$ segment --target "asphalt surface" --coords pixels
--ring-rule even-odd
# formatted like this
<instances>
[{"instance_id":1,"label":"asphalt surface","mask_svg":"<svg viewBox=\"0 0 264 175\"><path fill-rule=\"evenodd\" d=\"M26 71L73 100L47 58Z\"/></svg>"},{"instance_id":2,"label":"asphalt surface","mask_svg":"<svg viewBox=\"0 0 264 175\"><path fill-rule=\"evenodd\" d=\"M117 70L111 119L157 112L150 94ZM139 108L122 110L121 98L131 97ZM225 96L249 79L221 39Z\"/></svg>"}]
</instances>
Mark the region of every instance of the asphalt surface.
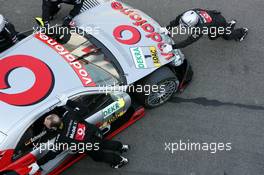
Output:
<instances>
[{"instance_id":1,"label":"asphalt surface","mask_svg":"<svg viewBox=\"0 0 264 175\"><path fill-rule=\"evenodd\" d=\"M113 175L117 174L128 175L161 175L165 174L182 175L223 175L225 171L227 175L264 175L264 84L263 80L264 72L264 39L262 35L264 27L263 17L264 0L220 0L216 1L206 0L132 0L127 2L131 5L142 10L164 25L186 9L196 7L218 9L230 20L234 18L238 20L238 26L247 26L251 30L248 38L243 43L229 42L220 39L216 41L210 41L205 37L200 41L185 49L184 52L192 64L195 75L192 83L184 93L173 98L171 102L159 108L147 112L147 116L116 137L116 139L130 144L133 148L127 155L131 164L119 170L113 170L107 165L94 162L88 157L75 165L63 174L68 175L82 175L86 174L99 175ZM35 0L0 0L0 12L6 15L21 31L31 28L34 23L33 17L41 14L41 0ZM181 139L183 142L232 143L232 150L219 152L212 154L207 151L179 151L172 154L165 150L165 142L180 142ZM67 14L68 7L65 7L58 17L59 20Z\"/></svg>"}]
</instances>

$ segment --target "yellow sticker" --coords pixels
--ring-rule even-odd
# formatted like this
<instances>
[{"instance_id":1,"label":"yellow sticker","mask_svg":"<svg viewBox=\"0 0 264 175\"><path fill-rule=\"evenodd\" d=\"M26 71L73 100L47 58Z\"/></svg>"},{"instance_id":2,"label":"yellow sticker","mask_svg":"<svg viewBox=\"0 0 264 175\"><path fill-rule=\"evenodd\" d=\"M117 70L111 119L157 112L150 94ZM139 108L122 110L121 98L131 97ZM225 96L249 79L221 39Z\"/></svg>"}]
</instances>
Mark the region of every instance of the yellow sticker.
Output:
<instances>
[{"instance_id":1,"label":"yellow sticker","mask_svg":"<svg viewBox=\"0 0 264 175\"><path fill-rule=\"evenodd\" d=\"M118 100L119 105L120 107L121 108L125 106L125 100L122 98Z\"/></svg>"},{"instance_id":2,"label":"yellow sticker","mask_svg":"<svg viewBox=\"0 0 264 175\"><path fill-rule=\"evenodd\" d=\"M108 106L104 109L102 111L104 118L107 118L121 109L125 106L125 100L122 98L119 99L110 105Z\"/></svg>"},{"instance_id":3,"label":"yellow sticker","mask_svg":"<svg viewBox=\"0 0 264 175\"><path fill-rule=\"evenodd\" d=\"M150 50L153 61L155 67L160 67L161 65L158 55L157 49L154 47L150 47Z\"/></svg>"}]
</instances>

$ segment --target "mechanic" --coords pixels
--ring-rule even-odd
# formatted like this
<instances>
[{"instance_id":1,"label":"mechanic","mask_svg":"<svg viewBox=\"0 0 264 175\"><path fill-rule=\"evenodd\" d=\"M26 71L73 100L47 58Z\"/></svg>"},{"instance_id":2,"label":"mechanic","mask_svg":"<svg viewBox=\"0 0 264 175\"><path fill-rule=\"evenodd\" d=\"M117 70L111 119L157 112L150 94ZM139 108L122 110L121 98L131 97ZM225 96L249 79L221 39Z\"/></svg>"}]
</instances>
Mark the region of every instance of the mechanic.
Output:
<instances>
[{"instance_id":1,"label":"mechanic","mask_svg":"<svg viewBox=\"0 0 264 175\"><path fill-rule=\"evenodd\" d=\"M185 29L189 30L191 34L187 39L179 43L174 44L173 46L169 45L165 45L163 49L165 53L171 52L174 49L178 49L183 48L197 41L202 37L204 33L208 34L209 39L214 40L220 37L226 40L230 40L243 41L248 33L248 28L243 28L235 29L236 21L237 20L233 20L228 23L221 13L215 10L193 9L185 12L177 17L175 20L171 21L169 25L165 28L161 28L161 33L169 34L176 26L180 26L180 30ZM203 32L207 29L207 33Z\"/></svg>"},{"instance_id":2,"label":"mechanic","mask_svg":"<svg viewBox=\"0 0 264 175\"><path fill-rule=\"evenodd\" d=\"M16 43L18 39L18 35L17 37L18 32L16 32L14 25L7 21L1 13L0 16L0 52L1 52L7 49Z\"/></svg>"},{"instance_id":3,"label":"mechanic","mask_svg":"<svg viewBox=\"0 0 264 175\"><path fill-rule=\"evenodd\" d=\"M54 16L58 13L61 8L61 3L65 3L67 4L74 5L74 7L70 12L68 16L64 18L64 20L63 25L68 26L72 19L81 12L87 10L89 6L87 4L86 0L43 0L42 5L42 16L44 24L44 26L48 26L50 20L52 20Z\"/></svg>"},{"instance_id":4,"label":"mechanic","mask_svg":"<svg viewBox=\"0 0 264 175\"><path fill-rule=\"evenodd\" d=\"M98 162L102 162L109 163L111 167L116 169L120 168L128 163L128 159L119 155L128 151L131 147L128 145L124 145L120 142L116 141L104 140L101 132L99 128L92 124L87 123L81 116L85 116L87 114L87 110L85 110L83 105L77 102L71 101L70 100L65 104L66 111L61 118L56 114L51 114L45 118L44 125L49 129L54 131L58 134L54 143L55 147L61 144L69 144L67 145L76 144L74 145L83 144L91 144L93 145L98 144L98 148L84 151L92 157L92 159ZM49 161L53 159L63 151L63 150L58 149L50 151L39 160L37 162L38 165L43 165ZM70 150L77 153L78 153L78 150Z\"/></svg>"}]
</instances>

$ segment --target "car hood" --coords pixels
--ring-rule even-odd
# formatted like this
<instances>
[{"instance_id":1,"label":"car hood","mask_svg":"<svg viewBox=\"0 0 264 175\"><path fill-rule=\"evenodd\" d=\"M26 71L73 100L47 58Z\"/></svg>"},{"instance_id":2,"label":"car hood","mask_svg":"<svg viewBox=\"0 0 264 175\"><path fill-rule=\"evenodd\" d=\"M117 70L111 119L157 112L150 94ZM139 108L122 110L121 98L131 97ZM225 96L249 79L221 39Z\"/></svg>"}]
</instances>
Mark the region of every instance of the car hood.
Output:
<instances>
[{"instance_id":1,"label":"car hood","mask_svg":"<svg viewBox=\"0 0 264 175\"><path fill-rule=\"evenodd\" d=\"M63 57L58 50L56 52L53 47L48 46L47 41L49 41L60 50L65 53L62 46L56 45L54 40L50 40L46 35L36 34L28 37L6 51L0 54L0 121L0 131L7 133L13 127L23 123L24 120L34 120L34 113L37 114L41 113L45 109L47 109L51 101L58 100L57 97L68 91L83 87L81 79L72 67Z\"/></svg>"},{"instance_id":2,"label":"car hood","mask_svg":"<svg viewBox=\"0 0 264 175\"><path fill-rule=\"evenodd\" d=\"M160 26L157 22L141 11L133 8L125 4L118 1L111 1L102 3L79 15L74 19L72 24L91 34L111 51L117 59L123 70L127 79L128 85L146 76L162 66L175 59L174 54L163 54L161 48L164 43L173 42L171 38L167 36L159 34Z\"/></svg>"}]
</instances>

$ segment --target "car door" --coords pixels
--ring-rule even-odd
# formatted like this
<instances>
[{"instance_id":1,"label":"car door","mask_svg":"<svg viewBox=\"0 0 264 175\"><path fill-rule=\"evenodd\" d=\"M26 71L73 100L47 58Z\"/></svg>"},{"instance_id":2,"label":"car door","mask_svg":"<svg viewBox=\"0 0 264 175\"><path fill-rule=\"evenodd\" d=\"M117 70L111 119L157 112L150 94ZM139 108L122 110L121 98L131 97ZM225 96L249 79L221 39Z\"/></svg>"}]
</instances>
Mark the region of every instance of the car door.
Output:
<instances>
[{"instance_id":1,"label":"car door","mask_svg":"<svg viewBox=\"0 0 264 175\"><path fill-rule=\"evenodd\" d=\"M105 135L106 135L114 131L117 127L112 127L112 122L108 122L114 119L118 116L122 116L127 111L131 104L131 100L130 96L126 93L120 92L111 93L99 92L89 92L91 91L83 92L77 92L79 91L73 92L65 96L69 96L69 100L74 100L77 104L81 104L81 106L85 111L83 118L85 120L90 123L94 124L100 128ZM68 160L69 157L72 156L72 152L68 150L63 152L59 155L53 160L45 164L42 168L44 173L48 173L63 163ZM63 113L63 109L61 107L56 107L48 113L57 112ZM62 107L67 109L67 105ZM80 106L75 106L78 107Z\"/></svg>"},{"instance_id":2,"label":"car door","mask_svg":"<svg viewBox=\"0 0 264 175\"><path fill-rule=\"evenodd\" d=\"M87 109L87 115L83 117L87 122L92 123L96 125L101 129L104 134L107 134L117 128L111 128L111 124L118 119L118 118L123 116L130 106L131 104L131 100L130 96L126 93L122 92L114 92L116 93L105 94L107 93L90 94L86 95L82 95L74 98L75 101L84 105Z\"/></svg>"}]
</instances>

